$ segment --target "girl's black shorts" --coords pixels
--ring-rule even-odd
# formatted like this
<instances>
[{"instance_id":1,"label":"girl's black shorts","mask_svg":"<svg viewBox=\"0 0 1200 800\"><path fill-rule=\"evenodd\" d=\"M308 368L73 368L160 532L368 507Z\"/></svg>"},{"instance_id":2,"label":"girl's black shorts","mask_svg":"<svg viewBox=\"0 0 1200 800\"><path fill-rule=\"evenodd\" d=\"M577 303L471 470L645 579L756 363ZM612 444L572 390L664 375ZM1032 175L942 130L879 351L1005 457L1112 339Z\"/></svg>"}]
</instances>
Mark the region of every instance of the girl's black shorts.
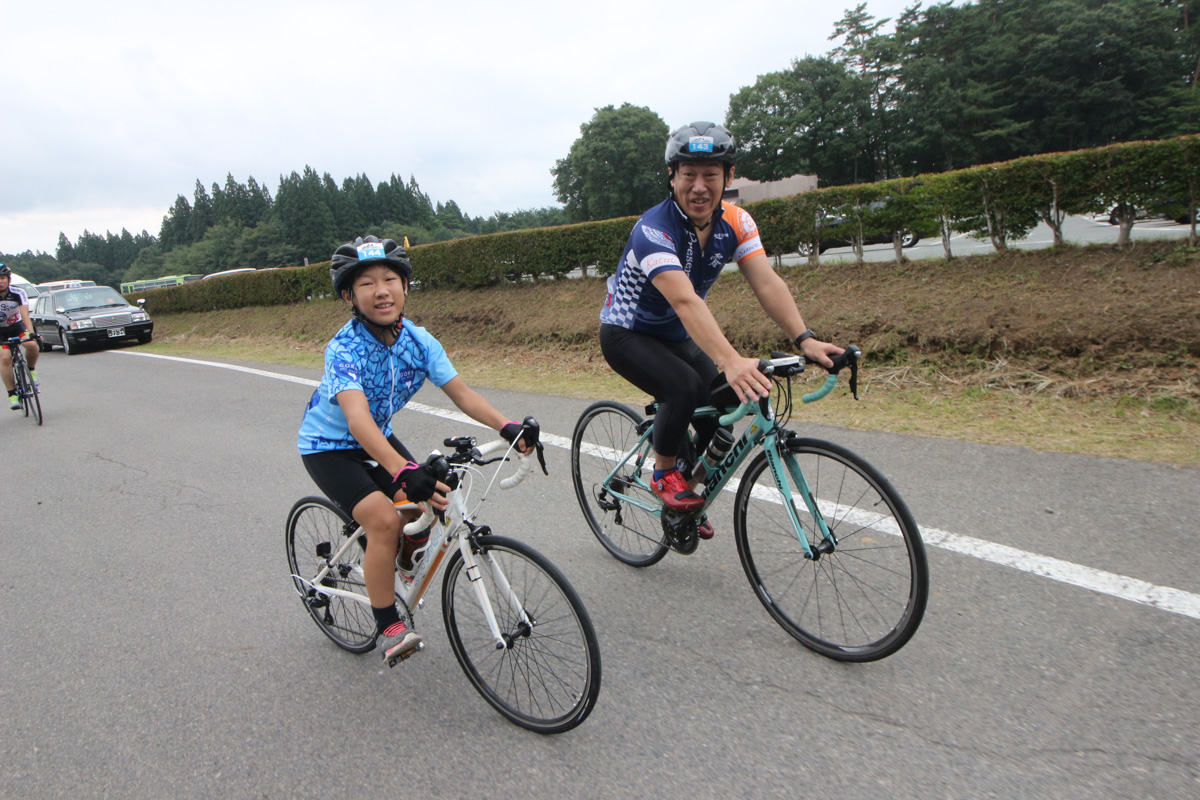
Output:
<instances>
[{"instance_id":1,"label":"girl's black shorts","mask_svg":"<svg viewBox=\"0 0 1200 800\"><path fill-rule=\"evenodd\" d=\"M380 491L393 500L392 477L382 466L369 466L375 463L363 448L346 449L301 455L306 469L324 495L352 516L354 507L370 493ZM393 434L387 438L393 448L409 461L415 460L407 449Z\"/></svg>"}]
</instances>

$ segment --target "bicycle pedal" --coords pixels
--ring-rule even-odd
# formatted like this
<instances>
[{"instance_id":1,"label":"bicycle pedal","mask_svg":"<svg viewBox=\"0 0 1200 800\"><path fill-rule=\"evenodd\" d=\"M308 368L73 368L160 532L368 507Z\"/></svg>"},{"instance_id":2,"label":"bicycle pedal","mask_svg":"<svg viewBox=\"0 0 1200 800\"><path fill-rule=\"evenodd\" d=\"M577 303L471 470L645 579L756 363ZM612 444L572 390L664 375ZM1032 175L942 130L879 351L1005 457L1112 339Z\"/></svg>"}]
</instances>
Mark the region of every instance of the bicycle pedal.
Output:
<instances>
[{"instance_id":1,"label":"bicycle pedal","mask_svg":"<svg viewBox=\"0 0 1200 800\"><path fill-rule=\"evenodd\" d=\"M413 649L409 650L404 653L390 659L386 663L389 668L394 668L398 662L404 661L411 657L414 653L424 650L424 642L419 642Z\"/></svg>"}]
</instances>

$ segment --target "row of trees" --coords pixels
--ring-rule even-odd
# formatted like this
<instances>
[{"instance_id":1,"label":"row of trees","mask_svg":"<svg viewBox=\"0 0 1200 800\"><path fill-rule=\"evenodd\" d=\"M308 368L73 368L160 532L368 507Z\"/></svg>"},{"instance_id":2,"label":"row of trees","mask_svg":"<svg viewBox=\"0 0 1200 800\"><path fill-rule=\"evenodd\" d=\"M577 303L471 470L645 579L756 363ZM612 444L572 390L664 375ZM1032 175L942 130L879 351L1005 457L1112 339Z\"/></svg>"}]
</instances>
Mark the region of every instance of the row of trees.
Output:
<instances>
[{"instance_id":1,"label":"row of trees","mask_svg":"<svg viewBox=\"0 0 1200 800\"><path fill-rule=\"evenodd\" d=\"M970 3L910 7L896 21L891 32L861 4L845 13L830 37L837 44L827 55L794 60L790 69L765 75L731 96L727 124L740 141L739 173L758 180L773 180L799 173L816 174L823 185L839 185L947 170L1041 153L1073 150L1133 140L1168 137L1200 130L1200 0L978 0Z\"/></svg>"},{"instance_id":2,"label":"row of trees","mask_svg":"<svg viewBox=\"0 0 1200 800\"><path fill-rule=\"evenodd\" d=\"M764 75L731 95L725 122L739 141L738 175L768 182L800 173L817 175L821 186L846 185L948 170L1049 152L1069 151L1134 140L1168 137L1200 129L1200 0L979 0L969 3L910 7L895 21L874 18L861 3L835 24L830 53L793 60L790 69ZM667 124L649 108L628 105L599 107L569 151L552 169L555 193L572 222L596 220L640 213L667 195L662 149L669 132Z\"/></svg>"},{"instance_id":3,"label":"row of trees","mask_svg":"<svg viewBox=\"0 0 1200 800\"><path fill-rule=\"evenodd\" d=\"M924 235L941 235L947 258L951 257L950 240L953 231L989 239L1000 252L1041 222L1048 224L1061 245L1064 216L1115 207L1125 243L1137 208L1157 209L1192 220L1190 244L1197 242L1196 214L1200 201L1200 134L1163 141L1135 142L1073 152L1046 154L964 169L872 183L828 187L784 198L763 200L745 205L757 222L762 243L769 256L807 250L815 267L820 243L834 218L838 220L837 236L850 236L861 261L863 239L891 233L898 263L904 259L900 240L905 229L917 229ZM628 217L459 239L414 247L411 255L423 288L471 288L529 280L558 279L579 268L586 274L611 275L635 217ZM176 312L300 302L330 293L324 264L306 268L249 273L220 281L205 281L149 292L149 302L159 311Z\"/></svg>"},{"instance_id":4,"label":"row of trees","mask_svg":"<svg viewBox=\"0 0 1200 800\"><path fill-rule=\"evenodd\" d=\"M454 200L434 204L412 177L406 182L394 175L374 186L365 174L345 179L340 186L328 173L319 175L309 166L282 178L274 196L251 176L244 185L228 174L224 186L213 182L210 190L197 179L191 200L181 194L164 217L157 238L144 231L134 236L123 228L120 234L101 236L85 231L74 244L61 232L55 254L31 253L2 257L19 273L36 282L77 277L116 287L122 282L177 274L203 274L243 267L280 267L327 260L337 245L366 233L401 240L406 236L412 244L435 242L479 234L562 224L567 220L561 209L553 208L499 212L486 219L465 215Z\"/></svg>"}]
</instances>

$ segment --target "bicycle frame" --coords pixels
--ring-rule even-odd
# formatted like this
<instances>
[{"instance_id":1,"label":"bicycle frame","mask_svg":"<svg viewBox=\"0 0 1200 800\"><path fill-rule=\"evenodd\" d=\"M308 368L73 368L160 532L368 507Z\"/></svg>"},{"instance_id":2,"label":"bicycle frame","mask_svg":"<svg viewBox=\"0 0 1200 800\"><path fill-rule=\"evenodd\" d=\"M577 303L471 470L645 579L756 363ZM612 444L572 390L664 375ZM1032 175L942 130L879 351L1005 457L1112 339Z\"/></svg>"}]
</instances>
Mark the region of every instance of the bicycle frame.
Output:
<instances>
[{"instance_id":1,"label":"bicycle frame","mask_svg":"<svg viewBox=\"0 0 1200 800\"><path fill-rule=\"evenodd\" d=\"M450 467L460 475L461 485L447 496L449 504L441 521L430 510L405 526L405 533L415 533L436 522L430 529L428 543L413 557L417 562L410 584L397 570L395 591L409 612L422 607L424 595L452 547L457 547L463 558L480 607L487 620L498 650L508 649L509 643L498 625L491 600L478 576L481 564L492 574L496 585L505 594L512 607L521 609L522 620L528 625L533 625L502 571L488 553L481 560L474 546L475 537L489 533L487 526L476 524L476 517L500 471L499 465L474 508L467 508L474 475L483 473L471 464L454 463ZM302 584L322 595L341 597L370 607L370 599L364 595L324 585L322 581L330 571L332 564L345 563L343 559L348 549L358 545L358 537L365 536L356 525L352 532L346 533L339 548L326 558L327 565L311 579L293 575ZM518 474L500 481L501 488L508 488L521 480L531 469L532 457L523 456L505 441L496 441L478 448L479 456L486 456L506 448L513 453L518 463ZM361 559L354 560L351 574L365 583ZM413 506L406 501L394 504L398 513ZM510 453L506 452L500 459L502 465Z\"/></svg>"},{"instance_id":2,"label":"bicycle frame","mask_svg":"<svg viewBox=\"0 0 1200 800\"><path fill-rule=\"evenodd\" d=\"M22 364L28 367L28 361L25 355L23 347L24 341L18 337L12 338L0 341L0 346L9 350L11 361L11 367L14 373L14 381L16 381L18 374L18 366Z\"/></svg>"},{"instance_id":3,"label":"bicycle frame","mask_svg":"<svg viewBox=\"0 0 1200 800\"><path fill-rule=\"evenodd\" d=\"M806 558L813 559L836 548L837 541L819 510L808 483L794 459L786 459L780 445L774 410L768 397L745 403L730 413L719 416L718 423L724 427L731 426L754 411L754 415L748 427L732 445L723 459L706 473L704 487L699 493L706 502L697 515L707 511L727 485L736 490L738 482L733 476L758 446L763 448L776 486ZM604 480L605 491L614 498L642 509L660 519L664 508L613 489L613 479L623 472L631 461L634 468L630 473L639 486L653 497L653 491L642 475L653 468L653 449L650 441L654 420L649 420L636 443ZM806 507L818 526L823 543L814 552L795 509L793 493L785 475L790 477ZM828 395L837 383L837 374L830 374L820 389L801 398L804 403L814 402ZM693 420L720 415L719 409L705 405L694 412Z\"/></svg>"},{"instance_id":4,"label":"bicycle frame","mask_svg":"<svg viewBox=\"0 0 1200 800\"><path fill-rule=\"evenodd\" d=\"M24 342L33 340L23 340L19 337L13 337L5 340L0 340L0 346L9 350L10 356L10 365L12 370L14 387L22 403L27 407L35 391L30 374L29 363L23 348Z\"/></svg>"}]
</instances>

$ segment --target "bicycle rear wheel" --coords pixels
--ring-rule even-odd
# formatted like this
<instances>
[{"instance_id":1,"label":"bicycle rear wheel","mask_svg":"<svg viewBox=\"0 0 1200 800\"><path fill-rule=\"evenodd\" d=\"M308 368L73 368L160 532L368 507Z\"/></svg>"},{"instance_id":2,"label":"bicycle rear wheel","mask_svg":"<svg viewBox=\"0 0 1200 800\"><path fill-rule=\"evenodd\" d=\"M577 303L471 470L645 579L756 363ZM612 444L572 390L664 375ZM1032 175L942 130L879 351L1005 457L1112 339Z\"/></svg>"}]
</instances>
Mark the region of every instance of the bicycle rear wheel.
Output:
<instances>
[{"instance_id":1,"label":"bicycle rear wheel","mask_svg":"<svg viewBox=\"0 0 1200 800\"><path fill-rule=\"evenodd\" d=\"M341 509L323 497L305 497L297 502L289 513L285 529L287 556L295 587L312 619L325 634L340 647L352 653L366 653L376 646L376 625L369 605L339 597L322 594L310 584L316 583L315 578L341 546L347 536L361 537L357 524ZM357 541L334 564L318 585L349 591L367 597L366 587L361 578L362 545Z\"/></svg>"},{"instance_id":2,"label":"bicycle rear wheel","mask_svg":"<svg viewBox=\"0 0 1200 800\"><path fill-rule=\"evenodd\" d=\"M14 347L13 369L14 385L25 416L29 417L32 413L35 417L38 424L42 424L41 408L27 362L22 355L18 356Z\"/></svg>"},{"instance_id":3,"label":"bicycle rear wheel","mask_svg":"<svg viewBox=\"0 0 1200 800\"><path fill-rule=\"evenodd\" d=\"M584 721L591 712L599 692L601 676L599 649L592 622L575 591L551 562L525 543L497 535L477 538L479 575L507 646L498 650L460 551L454 553L445 570L442 597L443 619L456 657L475 689L502 715L519 726L545 735L572 729ZM513 592L510 596L497 581L503 578Z\"/></svg>"},{"instance_id":4,"label":"bicycle rear wheel","mask_svg":"<svg viewBox=\"0 0 1200 800\"><path fill-rule=\"evenodd\" d=\"M788 633L816 652L840 661L862 662L881 659L897 651L912 637L921 622L928 596L928 565L919 530L903 500L877 470L851 451L821 440L793 438L779 446L785 460L799 466L811 490L819 511L836 540L836 548L814 560L806 558L797 534L806 536L811 547L822 545L821 533L794 485L792 491L796 514L803 530L795 531L764 454L760 452L746 469L736 496L734 514L735 539L744 570L763 606Z\"/></svg>"},{"instance_id":5,"label":"bicycle rear wheel","mask_svg":"<svg viewBox=\"0 0 1200 800\"><path fill-rule=\"evenodd\" d=\"M658 562L668 553L660 518L636 504L618 500L602 485L605 478L620 462L639 439L638 427L644 420L625 405L603 400L589 406L579 418L573 434L570 454L573 483L580 506L592 532L604 547L619 560L634 567L646 567ZM635 467L630 464L614 479L621 493L643 501L652 507L661 503L647 487L633 480Z\"/></svg>"}]
</instances>

